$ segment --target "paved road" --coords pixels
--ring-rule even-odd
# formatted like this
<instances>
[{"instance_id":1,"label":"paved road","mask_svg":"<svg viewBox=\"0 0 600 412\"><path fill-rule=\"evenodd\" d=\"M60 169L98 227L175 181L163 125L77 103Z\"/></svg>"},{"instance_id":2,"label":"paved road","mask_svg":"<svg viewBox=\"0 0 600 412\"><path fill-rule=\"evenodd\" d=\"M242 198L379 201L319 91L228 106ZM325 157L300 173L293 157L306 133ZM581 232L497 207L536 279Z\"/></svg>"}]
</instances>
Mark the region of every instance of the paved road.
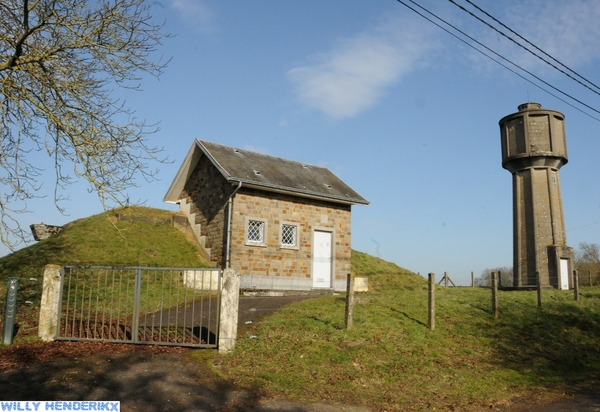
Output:
<instances>
[{"instance_id":1,"label":"paved road","mask_svg":"<svg viewBox=\"0 0 600 412\"><path fill-rule=\"evenodd\" d=\"M259 297L241 296L240 299L238 321L238 325L241 327L245 326L247 322L256 322L260 317L268 315L286 305L296 302L308 299L311 297L309 296L296 296L274 297Z\"/></svg>"},{"instance_id":2,"label":"paved road","mask_svg":"<svg viewBox=\"0 0 600 412\"><path fill-rule=\"evenodd\" d=\"M143 326L140 330L145 331L160 330L153 327L159 325L165 325L184 327L189 331L186 337L186 343L199 343L198 339L211 344L216 342L217 314L218 299L211 298L194 304L164 310L152 313L142 318L141 324L151 325L145 328ZM239 304L238 326L240 330L249 323L254 323L262 317L270 314L284 306L292 303L308 299L315 296L241 296ZM152 334L148 331L148 335L140 336L140 340L151 341L148 337Z\"/></svg>"},{"instance_id":3,"label":"paved road","mask_svg":"<svg viewBox=\"0 0 600 412\"><path fill-rule=\"evenodd\" d=\"M528 407L517 412L600 412L600 391L596 392L590 391L590 392L578 394L572 399L552 404L540 406Z\"/></svg>"}]
</instances>

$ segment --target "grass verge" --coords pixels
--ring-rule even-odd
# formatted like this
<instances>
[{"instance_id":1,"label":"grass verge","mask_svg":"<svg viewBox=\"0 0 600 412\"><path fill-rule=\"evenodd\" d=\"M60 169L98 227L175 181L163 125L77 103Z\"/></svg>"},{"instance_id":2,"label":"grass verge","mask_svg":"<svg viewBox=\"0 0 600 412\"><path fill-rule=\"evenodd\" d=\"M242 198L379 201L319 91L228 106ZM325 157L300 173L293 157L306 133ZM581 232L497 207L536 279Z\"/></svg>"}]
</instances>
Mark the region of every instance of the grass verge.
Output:
<instances>
[{"instance_id":1,"label":"grass verge","mask_svg":"<svg viewBox=\"0 0 600 412\"><path fill-rule=\"evenodd\" d=\"M236 384L261 390L276 398L307 400L317 399L334 403L365 405L378 410L458 410L473 411L552 399L565 391L596 385L600 374L600 288L582 288L582 301L574 303L571 291L547 291L544 295L544 306L539 310L535 292L500 291L500 316L496 321L491 314L491 291L479 288L437 288L436 331L427 329L427 287L424 279L405 274L397 267L396 274L372 272L369 283L391 286L358 296L359 303L354 307L354 328L344 330L345 297L330 296L294 304L246 330L239 338L234 353L223 359L223 368Z\"/></svg>"}]
</instances>

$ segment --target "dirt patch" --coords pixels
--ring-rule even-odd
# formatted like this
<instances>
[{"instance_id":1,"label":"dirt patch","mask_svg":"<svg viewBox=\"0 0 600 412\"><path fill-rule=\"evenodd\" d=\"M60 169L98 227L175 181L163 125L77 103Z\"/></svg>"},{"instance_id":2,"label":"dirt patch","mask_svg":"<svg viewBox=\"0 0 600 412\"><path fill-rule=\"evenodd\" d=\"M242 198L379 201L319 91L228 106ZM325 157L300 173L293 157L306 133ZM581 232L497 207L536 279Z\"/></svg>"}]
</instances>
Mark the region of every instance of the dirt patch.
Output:
<instances>
[{"instance_id":1,"label":"dirt patch","mask_svg":"<svg viewBox=\"0 0 600 412\"><path fill-rule=\"evenodd\" d=\"M239 388L218 372L219 359L214 350L201 350L169 346L60 341L8 346L0 350L0 401L87 400L120 401L122 411L248 411L331 412L335 411L366 412L368 408L350 406L300 402L273 401L258 389ZM309 298L305 296L285 297L241 297L240 304L239 326L242 330L248 322L256 323L263 317L287 304Z\"/></svg>"},{"instance_id":2,"label":"dirt patch","mask_svg":"<svg viewBox=\"0 0 600 412\"><path fill-rule=\"evenodd\" d=\"M187 412L198 411L245 411L252 412L275 411L302 412L369 412L368 408L363 407L302 402L274 401L258 389L244 389L238 387L219 374L213 364L216 357L214 351L166 347L92 343L86 342L54 342L3 349L0 353L2 369L0 373L0 399L4 401L46 401L50 400L77 401L93 400L120 401L122 411L139 411L150 412L173 411Z\"/></svg>"},{"instance_id":3,"label":"dirt patch","mask_svg":"<svg viewBox=\"0 0 600 412\"><path fill-rule=\"evenodd\" d=\"M18 348L11 353L17 354L16 359L8 362L3 350L3 365L12 365L26 361L26 365L0 373L0 399L5 400L27 400L32 401L55 400L104 400L121 401L121 411L228 411L239 410L258 405L260 398L257 391L240 390L226 380L218 376L207 363L190 357L192 350L128 345L60 342L41 345L34 353L41 356L20 356L27 348ZM79 354L60 357L64 352L70 349ZM48 356L59 356L53 360L34 363Z\"/></svg>"},{"instance_id":4,"label":"dirt patch","mask_svg":"<svg viewBox=\"0 0 600 412\"><path fill-rule=\"evenodd\" d=\"M152 345L144 346L124 344L118 344L95 342L84 342L56 341L54 342L40 342L28 344L7 346L0 351L0 371L4 371L26 367L30 367L41 363L73 357L80 358L93 355L112 355L144 351L156 354L163 353L187 353L190 349L172 346L156 346Z\"/></svg>"}]
</instances>

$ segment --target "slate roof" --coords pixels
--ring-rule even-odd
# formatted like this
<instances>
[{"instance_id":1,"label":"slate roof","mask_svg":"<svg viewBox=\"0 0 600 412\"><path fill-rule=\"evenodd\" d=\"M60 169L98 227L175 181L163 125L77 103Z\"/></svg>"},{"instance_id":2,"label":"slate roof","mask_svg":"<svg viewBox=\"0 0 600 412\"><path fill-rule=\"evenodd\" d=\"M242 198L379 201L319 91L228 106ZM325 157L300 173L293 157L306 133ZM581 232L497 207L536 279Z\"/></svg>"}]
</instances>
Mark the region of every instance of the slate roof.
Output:
<instances>
[{"instance_id":1,"label":"slate roof","mask_svg":"<svg viewBox=\"0 0 600 412\"><path fill-rule=\"evenodd\" d=\"M243 187L255 188L267 191L291 194L303 197L322 199L336 203L366 205L370 203L326 168L249 151L202 140L196 139L164 198L165 202L178 203L180 195L186 183L202 155L206 155L209 159L225 178L233 184L237 185L241 182Z\"/></svg>"}]
</instances>

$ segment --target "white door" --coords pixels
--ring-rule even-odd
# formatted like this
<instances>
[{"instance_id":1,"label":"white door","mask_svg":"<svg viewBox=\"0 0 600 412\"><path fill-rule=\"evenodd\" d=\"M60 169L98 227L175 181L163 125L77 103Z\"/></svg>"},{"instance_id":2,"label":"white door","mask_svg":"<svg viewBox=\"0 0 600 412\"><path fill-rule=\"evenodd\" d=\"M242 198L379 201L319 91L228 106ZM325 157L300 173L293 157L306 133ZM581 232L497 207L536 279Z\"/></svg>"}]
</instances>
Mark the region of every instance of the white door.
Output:
<instances>
[{"instance_id":1,"label":"white door","mask_svg":"<svg viewBox=\"0 0 600 412\"><path fill-rule=\"evenodd\" d=\"M331 288L332 254L332 232L316 231L315 230L313 240L313 262L312 266L313 287L318 288Z\"/></svg>"},{"instance_id":2,"label":"white door","mask_svg":"<svg viewBox=\"0 0 600 412\"><path fill-rule=\"evenodd\" d=\"M568 290L569 288L569 276L568 263L568 259L560 259L560 289L564 290Z\"/></svg>"}]
</instances>

